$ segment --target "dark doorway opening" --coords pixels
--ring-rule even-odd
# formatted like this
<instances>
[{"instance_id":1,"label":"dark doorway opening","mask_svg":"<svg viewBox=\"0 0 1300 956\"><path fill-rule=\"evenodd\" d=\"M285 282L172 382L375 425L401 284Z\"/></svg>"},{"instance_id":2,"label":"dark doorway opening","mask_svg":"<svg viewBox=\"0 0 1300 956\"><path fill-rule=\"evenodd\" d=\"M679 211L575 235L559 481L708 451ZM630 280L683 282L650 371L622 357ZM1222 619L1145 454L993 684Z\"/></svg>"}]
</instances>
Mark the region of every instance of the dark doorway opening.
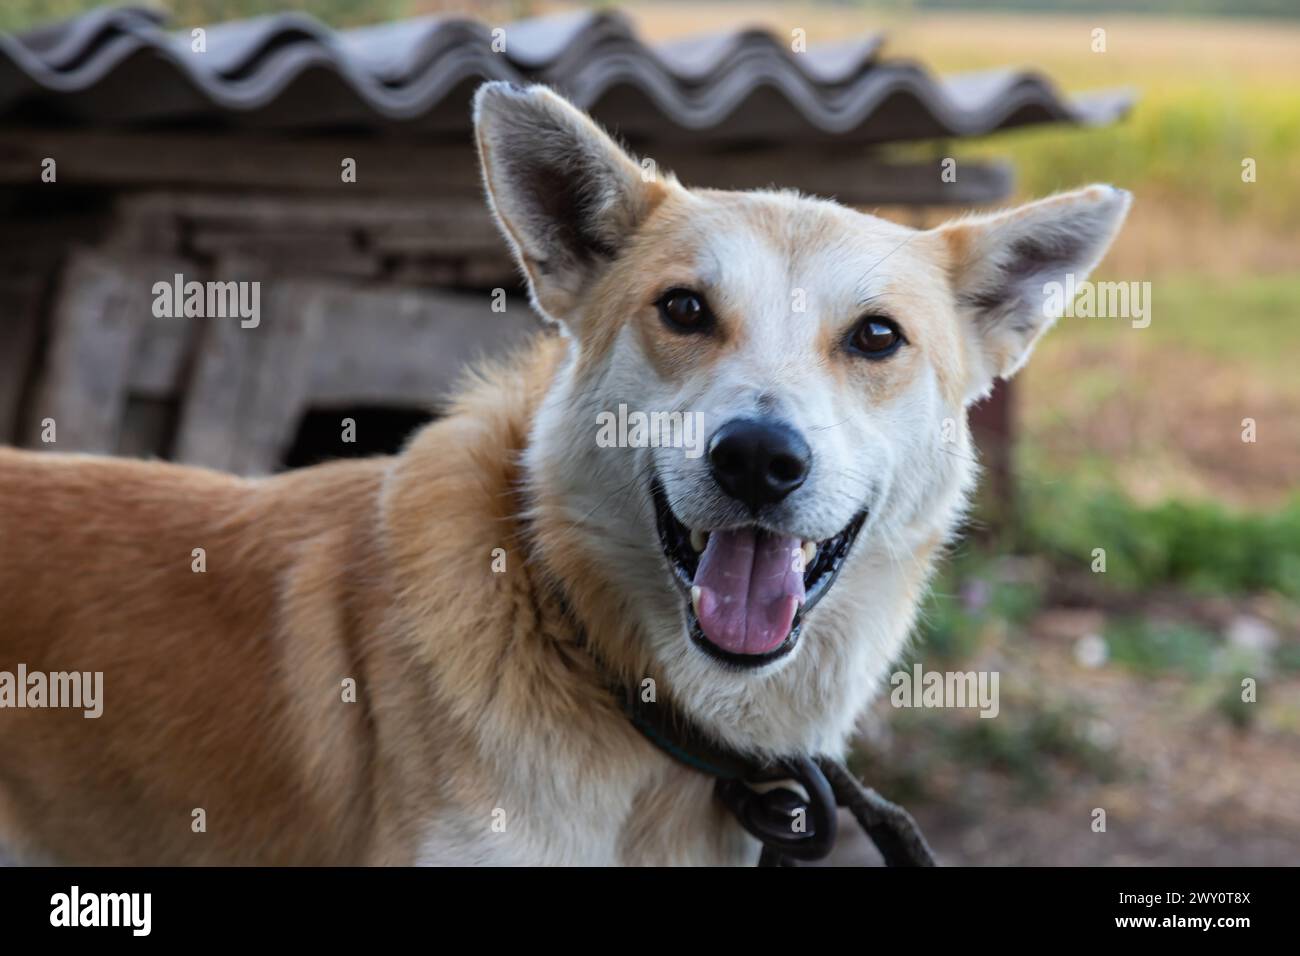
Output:
<instances>
[{"instance_id":1,"label":"dark doorway opening","mask_svg":"<svg viewBox=\"0 0 1300 956\"><path fill-rule=\"evenodd\" d=\"M353 406L327 409L312 409L304 414L284 462L286 468L303 467L334 459L364 457L398 452L412 433L435 417L428 410L374 406Z\"/></svg>"}]
</instances>

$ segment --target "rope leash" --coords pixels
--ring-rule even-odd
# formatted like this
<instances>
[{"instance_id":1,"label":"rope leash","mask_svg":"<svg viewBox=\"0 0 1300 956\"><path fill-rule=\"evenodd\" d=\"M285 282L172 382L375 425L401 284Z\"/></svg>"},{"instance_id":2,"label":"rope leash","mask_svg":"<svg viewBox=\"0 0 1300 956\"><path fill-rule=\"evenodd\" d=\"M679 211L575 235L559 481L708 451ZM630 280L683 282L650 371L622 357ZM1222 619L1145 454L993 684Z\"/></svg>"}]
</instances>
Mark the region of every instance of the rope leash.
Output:
<instances>
[{"instance_id":1,"label":"rope leash","mask_svg":"<svg viewBox=\"0 0 1300 956\"><path fill-rule=\"evenodd\" d=\"M799 781L809 799L786 787L759 792L737 778L719 779L714 791L743 827L763 844L759 866L792 866L798 861L823 860L834 848L838 826L836 807L846 807L881 854L887 867L936 866L934 856L912 815L860 782L843 763L824 757L782 760L773 772L777 778Z\"/></svg>"},{"instance_id":2,"label":"rope leash","mask_svg":"<svg viewBox=\"0 0 1300 956\"><path fill-rule=\"evenodd\" d=\"M823 757L818 759L818 766L829 780L839 805L847 808L881 853L887 866L937 866L936 861L930 848L913 817L902 807L889 801L857 779L843 763Z\"/></svg>"}]
</instances>

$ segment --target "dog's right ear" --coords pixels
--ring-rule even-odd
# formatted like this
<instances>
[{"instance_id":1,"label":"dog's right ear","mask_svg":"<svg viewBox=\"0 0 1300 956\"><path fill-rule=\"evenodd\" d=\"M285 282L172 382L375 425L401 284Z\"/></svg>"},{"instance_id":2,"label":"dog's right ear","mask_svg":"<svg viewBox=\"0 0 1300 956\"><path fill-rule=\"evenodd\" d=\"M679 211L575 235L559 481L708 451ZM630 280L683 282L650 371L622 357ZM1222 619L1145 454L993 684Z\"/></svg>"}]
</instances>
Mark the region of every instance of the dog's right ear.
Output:
<instances>
[{"instance_id":1,"label":"dog's right ear","mask_svg":"<svg viewBox=\"0 0 1300 956\"><path fill-rule=\"evenodd\" d=\"M476 138L490 204L528 277L535 305L548 317L562 322L568 319L585 286L619 250L663 197L664 187L655 180L646 181L637 163L588 117L544 86L521 87L505 82L489 82L479 89L473 102Z\"/></svg>"},{"instance_id":2,"label":"dog's right ear","mask_svg":"<svg viewBox=\"0 0 1300 956\"><path fill-rule=\"evenodd\" d=\"M1095 186L1064 193L1007 211L957 220L933 231L942 240L959 311L976 338L967 402L987 394L996 378L1009 378L1026 360L1038 339L1062 314L1060 302L1048 309L1048 285L1063 286L1070 277L1082 283L1107 251L1127 213L1132 197L1127 191L1104 185Z\"/></svg>"}]
</instances>

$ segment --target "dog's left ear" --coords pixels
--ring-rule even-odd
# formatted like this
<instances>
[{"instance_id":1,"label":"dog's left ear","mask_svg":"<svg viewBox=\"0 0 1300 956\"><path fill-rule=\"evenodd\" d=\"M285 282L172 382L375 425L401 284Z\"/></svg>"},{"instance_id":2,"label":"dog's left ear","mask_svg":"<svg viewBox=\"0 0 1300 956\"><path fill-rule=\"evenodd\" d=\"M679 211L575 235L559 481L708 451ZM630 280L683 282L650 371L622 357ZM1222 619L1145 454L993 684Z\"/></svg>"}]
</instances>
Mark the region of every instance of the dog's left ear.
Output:
<instances>
[{"instance_id":1,"label":"dog's left ear","mask_svg":"<svg viewBox=\"0 0 1300 956\"><path fill-rule=\"evenodd\" d=\"M1110 186L1098 185L1058 195L1002 213L956 221L934 230L941 239L959 315L972 326L978 346L969 380L967 402L986 395L996 377L1009 378L1027 359L1039 337L1061 316L1063 293L1070 275L1076 285L1084 281L1106 252L1125 217L1131 201L1131 193Z\"/></svg>"},{"instance_id":2,"label":"dog's left ear","mask_svg":"<svg viewBox=\"0 0 1300 956\"><path fill-rule=\"evenodd\" d=\"M473 102L476 137L490 204L519 261L527 274L535 305L549 318L568 323L584 287L618 252L662 198L665 187L652 177L643 177L640 166L586 115L544 86L519 87L505 82L489 82L479 89Z\"/></svg>"}]
</instances>

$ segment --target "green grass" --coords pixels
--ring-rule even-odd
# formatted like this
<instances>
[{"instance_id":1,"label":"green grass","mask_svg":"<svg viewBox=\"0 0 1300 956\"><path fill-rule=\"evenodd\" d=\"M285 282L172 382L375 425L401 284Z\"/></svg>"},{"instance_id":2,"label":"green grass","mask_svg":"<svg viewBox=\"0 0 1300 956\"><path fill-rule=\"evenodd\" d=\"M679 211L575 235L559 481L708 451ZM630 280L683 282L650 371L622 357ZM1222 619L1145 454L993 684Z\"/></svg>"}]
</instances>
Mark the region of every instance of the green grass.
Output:
<instances>
[{"instance_id":1,"label":"green grass","mask_svg":"<svg viewBox=\"0 0 1300 956\"><path fill-rule=\"evenodd\" d=\"M1227 278L1183 273L1158 275L1150 280L1150 325L1139 330L1123 319L1063 317L1043 343L1042 350L1070 349L1076 341L1103 342L1118 334L1135 337L1136 342L1152 347L1153 361L1159 360L1156 350L1165 346L1194 349L1222 362L1242 362L1250 371L1264 373L1279 385L1300 386L1295 370L1295 356L1300 347L1300 275L1250 275ZM1097 281L1119 280L1125 277L1098 275Z\"/></svg>"},{"instance_id":2,"label":"green grass","mask_svg":"<svg viewBox=\"0 0 1300 956\"><path fill-rule=\"evenodd\" d=\"M1273 654L1273 663L1283 675L1300 675L1300 643L1290 643L1279 646Z\"/></svg>"},{"instance_id":3,"label":"green grass","mask_svg":"<svg viewBox=\"0 0 1300 956\"><path fill-rule=\"evenodd\" d=\"M1180 622L1153 622L1140 618L1124 618L1109 624L1105 634L1110 660L1135 672L1149 676L1172 673L1199 679L1208 677L1214 669L1215 652L1221 643L1218 636L1196 625Z\"/></svg>"},{"instance_id":4,"label":"green grass","mask_svg":"<svg viewBox=\"0 0 1300 956\"><path fill-rule=\"evenodd\" d=\"M947 721L939 725L939 742L952 758L974 767L993 767L1018 780L1023 798L1042 797L1052 790L1051 761L1057 761L1104 781L1114 779L1119 769L1112 753L1099 747L1091 740L1086 728L1091 715L1077 704L1064 704L1035 700L1012 710L1004 720Z\"/></svg>"},{"instance_id":5,"label":"green grass","mask_svg":"<svg viewBox=\"0 0 1300 956\"><path fill-rule=\"evenodd\" d=\"M998 771L1012 782L1017 799L1034 802L1054 793L1060 780L1073 780L1080 774L1104 782L1122 778L1127 771L1114 750L1096 744L1090 729L1097 716L1082 702L1003 693L1003 708L997 719L960 719L945 711L901 710L891 713L891 723L900 738L924 743L882 760L868 748L857 748L850 757L850 768L895 800L906 803L934 797L933 778L959 768Z\"/></svg>"},{"instance_id":6,"label":"green grass","mask_svg":"<svg viewBox=\"0 0 1300 956\"><path fill-rule=\"evenodd\" d=\"M1271 512L1241 513L1208 504L1173 501L1151 507L1138 505L1111 489L1094 489L1073 481L1031 484L1017 534L1005 545L1048 562L1036 575L1006 572L1024 563L968 545L943 567L923 606L914 647L902 667L919 660L931 667L959 666L974 658L993 634L1015 642L1044 600L1042 582L1054 575L1090 575L1095 547L1106 550L1106 571L1094 577L1100 606L1106 607L1108 594L1128 605L1149 592L1161 591L1164 607L1179 607L1178 596L1213 595L1228 598L1270 593L1300 616L1300 500ZM1227 671L1251 664L1250 653L1228 645L1218 633L1189 614L1152 620L1137 609L1111 617L1103 629L1110 663L1145 676L1174 675L1195 681L1220 680ZM1268 657L1281 673L1300 673L1300 646L1285 640Z\"/></svg>"},{"instance_id":7,"label":"green grass","mask_svg":"<svg viewBox=\"0 0 1300 956\"><path fill-rule=\"evenodd\" d=\"M1219 715L1238 731L1246 731L1252 728L1257 718L1258 713L1257 704L1253 702L1247 702L1242 699L1242 690L1239 680L1224 682L1221 689L1214 702L1215 708Z\"/></svg>"},{"instance_id":8,"label":"green grass","mask_svg":"<svg viewBox=\"0 0 1300 956\"><path fill-rule=\"evenodd\" d=\"M972 549L943 567L939 577L929 591L920 612L920 633L922 638L912 651L912 656L900 665L906 668L917 660L931 665L960 662L968 658L980 644L983 635L991 627L1020 625L1038 609L1041 603L1040 588L1032 582L1008 579L997 563Z\"/></svg>"},{"instance_id":9,"label":"green grass","mask_svg":"<svg viewBox=\"0 0 1300 956\"><path fill-rule=\"evenodd\" d=\"M1153 506L1137 506L1115 490L1074 487L1069 482L1026 482L1020 548L1078 568L1089 569L1095 548L1106 550L1105 584L1131 592L1168 584L1201 593L1234 594L1269 591L1300 601L1300 499L1271 513L1237 513L1208 502L1169 501Z\"/></svg>"},{"instance_id":10,"label":"green grass","mask_svg":"<svg viewBox=\"0 0 1300 956\"><path fill-rule=\"evenodd\" d=\"M1296 385L1296 355L1300 348L1300 275L1251 276L1225 280L1184 275L1163 277L1152 281L1152 324L1141 332L1151 332L1155 342L1168 342L1196 348L1227 361L1242 359L1261 369L1285 373L1289 382Z\"/></svg>"}]
</instances>

